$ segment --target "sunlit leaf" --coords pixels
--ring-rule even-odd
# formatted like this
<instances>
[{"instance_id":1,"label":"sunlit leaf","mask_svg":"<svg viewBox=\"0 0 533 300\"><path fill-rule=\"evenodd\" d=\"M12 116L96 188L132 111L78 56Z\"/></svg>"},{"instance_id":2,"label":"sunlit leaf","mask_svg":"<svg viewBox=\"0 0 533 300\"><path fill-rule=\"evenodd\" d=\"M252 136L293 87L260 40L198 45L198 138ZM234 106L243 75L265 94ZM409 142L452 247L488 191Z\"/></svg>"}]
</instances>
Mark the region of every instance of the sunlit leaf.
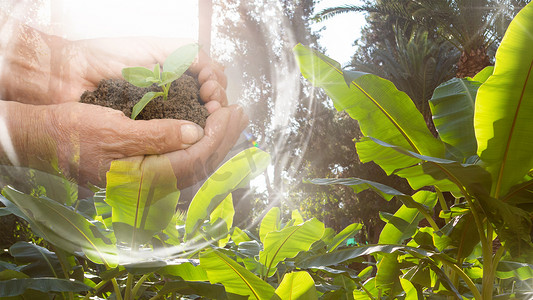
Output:
<instances>
[{"instance_id":1,"label":"sunlit leaf","mask_svg":"<svg viewBox=\"0 0 533 300\"><path fill-rule=\"evenodd\" d=\"M393 216L385 226L381 232L379 239L379 244L400 244L405 240L412 237L416 231L419 223L425 216L416 208L410 208L404 205L395 212ZM423 205L431 209L434 207L437 201L437 197L435 193L427 191L420 191L411 197L414 201Z\"/></svg>"},{"instance_id":2,"label":"sunlit leaf","mask_svg":"<svg viewBox=\"0 0 533 300\"><path fill-rule=\"evenodd\" d=\"M237 227L233 227L233 231L231 235L231 239L238 245L243 242L251 241L250 237L243 231L239 228Z\"/></svg>"},{"instance_id":3,"label":"sunlit leaf","mask_svg":"<svg viewBox=\"0 0 533 300\"><path fill-rule=\"evenodd\" d=\"M457 156L461 163L471 156L476 155L477 147L473 125L475 98L481 82L479 82L464 78L454 78L440 85L434 92L432 97L429 102L432 113L433 122L439 135L440 139L446 143L452 156Z\"/></svg>"},{"instance_id":4,"label":"sunlit leaf","mask_svg":"<svg viewBox=\"0 0 533 300\"><path fill-rule=\"evenodd\" d=\"M169 265L162 268L158 270L158 274L166 276L178 277L184 280L189 281L208 281L207 274L204 269L200 266L195 266L189 262L185 262L177 265Z\"/></svg>"},{"instance_id":5,"label":"sunlit leaf","mask_svg":"<svg viewBox=\"0 0 533 300\"><path fill-rule=\"evenodd\" d=\"M249 295L250 299L269 300L274 294L274 288L267 283L256 276L245 268L219 251L215 250L210 250L203 252L200 256L200 264L207 273L210 283L220 283L224 285L226 292L232 293L245 296Z\"/></svg>"},{"instance_id":6,"label":"sunlit leaf","mask_svg":"<svg viewBox=\"0 0 533 300\"><path fill-rule=\"evenodd\" d=\"M483 83L493 74L494 70L494 66L487 66L475 75L472 79L475 81L477 81Z\"/></svg>"},{"instance_id":7,"label":"sunlit leaf","mask_svg":"<svg viewBox=\"0 0 533 300\"><path fill-rule=\"evenodd\" d=\"M264 243L266 235L270 232L277 231L281 230L281 212L279 207L272 207L266 214L263 218L260 225L259 232L260 240Z\"/></svg>"},{"instance_id":8,"label":"sunlit leaf","mask_svg":"<svg viewBox=\"0 0 533 300\"><path fill-rule=\"evenodd\" d=\"M215 173L208 178L199 190L191 202L187 214L185 228L187 238L192 238L193 235L213 211L231 192L244 186L253 178L264 171L270 162L270 155L259 149L254 147L245 150L239 153L221 166Z\"/></svg>"},{"instance_id":9,"label":"sunlit leaf","mask_svg":"<svg viewBox=\"0 0 533 300\"><path fill-rule=\"evenodd\" d=\"M303 269L318 267L335 265L341 263L366 255L377 253L396 253L405 254L407 253L423 257L432 257L436 259L454 262L454 260L443 253L411 247L403 245L364 245L366 246L361 246L337 250L336 251L323 254L319 254L308 256L296 261L296 266Z\"/></svg>"},{"instance_id":10,"label":"sunlit leaf","mask_svg":"<svg viewBox=\"0 0 533 300\"><path fill-rule=\"evenodd\" d=\"M146 242L156 233L166 228L173 217L180 193L177 187L177 181L170 161L164 156L146 156L140 159L118 160L113 161L107 175L106 201L112 208L112 216L113 226L117 239L130 247L134 248Z\"/></svg>"},{"instance_id":11,"label":"sunlit leaf","mask_svg":"<svg viewBox=\"0 0 533 300\"><path fill-rule=\"evenodd\" d=\"M328 251L330 252L336 249L342 243L348 238L352 237L363 228L363 225L359 223L353 223L344 228L341 232L334 237L332 241L328 245Z\"/></svg>"},{"instance_id":12,"label":"sunlit leaf","mask_svg":"<svg viewBox=\"0 0 533 300\"><path fill-rule=\"evenodd\" d=\"M292 225L298 225L303 223L304 221L303 217L302 216L298 210L293 210L291 213L291 219L294 220L294 224Z\"/></svg>"},{"instance_id":13,"label":"sunlit leaf","mask_svg":"<svg viewBox=\"0 0 533 300\"><path fill-rule=\"evenodd\" d=\"M400 277L400 282L402 287L405 292L405 300L417 300L419 299L417 290L411 282L405 279L401 278Z\"/></svg>"},{"instance_id":14,"label":"sunlit leaf","mask_svg":"<svg viewBox=\"0 0 533 300\"><path fill-rule=\"evenodd\" d=\"M318 299L317 294L315 287L315 283L311 276L306 272L295 272L291 273L288 273L284 275L283 279L278 287L275 291L275 294L281 299L305 300L309 300Z\"/></svg>"},{"instance_id":15,"label":"sunlit leaf","mask_svg":"<svg viewBox=\"0 0 533 300\"><path fill-rule=\"evenodd\" d=\"M531 33L533 29L533 5L527 5L516 16L509 26L496 54L494 72L479 89L476 101L474 123L478 146L477 152L482 161L486 163L494 182L491 195L497 198L507 193L512 186L520 182L533 166L533 156L531 152L533 145L533 77L533 37Z\"/></svg>"},{"instance_id":16,"label":"sunlit leaf","mask_svg":"<svg viewBox=\"0 0 533 300\"><path fill-rule=\"evenodd\" d=\"M223 231L219 231L219 234L215 234L211 233L211 235L219 241L219 246L223 247L229 239L222 235L226 235L229 231L233 224L233 218L235 214L235 210L234 210L232 194L228 194L228 195L213 211L210 216L210 224L214 224L218 220L223 220L226 226Z\"/></svg>"},{"instance_id":17,"label":"sunlit leaf","mask_svg":"<svg viewBox=\"0 0 533 300\"><path fill-rule=\"evenodd\" d=\"M366 136L371 136L391 144L405 148L417 153L441 158L444 153L444 146L439 140L435 139L428 129L422 116L415 106L413 102L405 93L398 91L391 82L374 75L358 72L342 70L339 63L325 56L317 51L311 50L300 44L293 49L302 74L314 85L323 88L333 101L336 109L340 111L345 110L354 119L358 121L362 133Z\"/></svg>"},{"instance_id":18,"label":"sunlit leaf","mask_svg":"<svg viewBox=\"0 0 533 300\"><path fill-rule=\"evenodd\" d=\"M300 252L309 250L312 244L321 238L324 232L324 224L316 219L312 219L300 225L286 227L280 231L274 231L270 232L266 235L263 243L264 245L264 250L259 253L259 260L266 268L269 277L275 273L277 264L287 258L291 258L295 256Z\"/></svg>"}]
</instances>

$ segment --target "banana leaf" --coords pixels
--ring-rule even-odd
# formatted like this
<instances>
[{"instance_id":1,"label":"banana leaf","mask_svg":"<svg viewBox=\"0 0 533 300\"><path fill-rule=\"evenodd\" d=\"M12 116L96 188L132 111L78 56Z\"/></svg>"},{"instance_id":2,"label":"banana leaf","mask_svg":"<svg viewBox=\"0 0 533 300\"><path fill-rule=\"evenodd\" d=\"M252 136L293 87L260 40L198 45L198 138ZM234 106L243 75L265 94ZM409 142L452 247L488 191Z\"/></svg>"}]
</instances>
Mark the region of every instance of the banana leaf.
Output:
<instances>
[{"instance_id":1,"label":"banana leaf","mask_svg":"<svg viewBox=\"0 0 533 300\"><path fill-rule=\"evenodd\" d=\"M279 207L272 207L266 214L263 218L261 222L259 230L259 234L260 240L264 243L266 235L270 232L277 231L281 230L281 212Z\"/></svg>"},{"instance_id":2,"label":"banana leaf","mask_svg":"<svg viewBox=\"0 0 533 300\"><path fill-rule=\"evenodd\" d=\"M294 272L292 273L288 273L284 275L283 279L278 287L275 291L275 294L281 299L308 300L318 300L317 293L315 286L315 283L311 276L306 272Z\"/></svg>"},{"instance_id":3,"label":"banana leaf","mask_svg":"<svg viewBox=\"0 0 533 300\"><path fill-rule=\"evenodd\" d=\"M164 156L153 156L145 156L141 159L121 160L113 161L107 174L106 201L112 208L112 216L113 228L118 241L133 249L149 241L155 233L159 232L166 228L174 214L180 193L177 187L177 181L170 161Z\"/></svg>"},{"instance_id":4,"label":"banana leaf","mask_svg":"<svg viewBox=\"0 0 533 300\"><path fill-rule=\"evenodd\" d=\"M275 273L277 264L285 259L294 257L300 252L309 250L312 244L320 239L324 232L324 224L316 219L314 218L300 225L294 226L288 226L279 231L273 231L268 233L264 240L264 250L259 253L259 260L266 268L266 272L267 276L271 276Z\"/></svg>"},{"instance_id":5,"label":"banana leaf","mask_svg":"<svg viewBox=\"0 0 533 300\"><path fill-rule=\"evenodd\" d=\"M496 53L494 72L478 90L475 107L474 125L478 144L477 153L491 174L494 183L492 187L491 196L498 198L508 192L513 185L521 182L524 177L533 167L533 156L531 152L533 145L533 55L532 49L533 45L533 5L529 4L519 12L509 26L503 39Z\"/></svg>"},{"instance_id":6,"label":"banana leaf","mask_svg":"<svg viewBox=\"0 0 533 300\"><path fill-rule=\"evenodd\" d=\"M274 288L267 283L256 276L220 251L216 250L208 250L200 254L200 264L207 273L210 283L220 283L224 285L226 292L251 297L248 299L268 300L273 296L275 291Z\"/></svg>"},{"instance_id":7,"label":"banana leaf","mask_svg":"<svg viewBox=\"0 0 533 300\"><path fill-rule=\"evenodd\" d=\"M225 163L212 175L208 178L191 201L187 214L185 228L187 239L192 239L195 233L210 215L231 192L242 187L246 184L253 178L264 171L270 162L270 155L257 148L249 148L239 153Z\"/></svg>"},{"instance_id":8,"label":"banana leaf","mask_svg":"<svg viewBox=\"0 0 533 300\"><path fill-rule=\"evenodd\" d=\"M104 264L110 267L115 267L118 262L118 257L116 243L113 235L106 235L96 226L94 221L91 222L67 207L45 197L38 198L33 196L27 195L8 187L3 190L3 193L7 199L15 204L23 212L30 224L31 229L36 230L44 239L60 248L72 253L82 250L85 255L92 261L96 263Z\"/></svg>"},{"instance_id":9,"label":"banana leaf","mask_svg":"<svg viewBox=\"0 0 533 300\"><path fill-rule=\"evenodd\" d=\"M441 141L433 137L426 125L422 116L415 106L413 102L405 93L398 91L392 83L375 75L351 71L343 71L339 63L318 52L307 48L299 43L293 50L303 76L316 86L323 88L328 95L332 99L336 109L340 111L345 110L353 119L357 120L364 136L371 136L391 144L402 147L416 153L437 157L442 157L444 153L444 146Z\"/></svg>"},{"instance_id":10,"label":"banana leaf","mask_svg":"<svg viewBox=\"0 0 533 300\"><path fill-rule=\"evenodd\" d=\"M434 92L432 97L429 101L435 127L441 140L446 143L450 158L454 157L461 162L465 162L467 158L476 155L477 145L473 124L475 100L478 88L481 86L481 82L476 81L466 78L454 78L438 86Z\"/></svg>"}]
</instances>

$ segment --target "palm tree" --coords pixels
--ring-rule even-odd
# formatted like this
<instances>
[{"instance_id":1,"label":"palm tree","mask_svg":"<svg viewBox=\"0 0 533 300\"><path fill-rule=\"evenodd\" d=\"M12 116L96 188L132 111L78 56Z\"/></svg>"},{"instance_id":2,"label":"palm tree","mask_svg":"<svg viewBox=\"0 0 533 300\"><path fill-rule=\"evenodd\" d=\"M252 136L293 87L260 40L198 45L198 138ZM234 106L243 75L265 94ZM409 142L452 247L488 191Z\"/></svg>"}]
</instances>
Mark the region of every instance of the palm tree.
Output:
<instances>
[{"instance_id":1,"label":"palm tree","mask_svg":"<svg viewBox=\"0 0 533 300\"><path fill-rule=\"evenodd\" d=\"M316 16L317 20L326 19L342 13L355 12L367 12L384 16L388 16L414 26L420 26L431 32L435 33L455 46L461 53L457 66L457 77L472 76L492 63L489 54L490 46L496 46L502 38L505 29L514 15L530 1L526 0L377 0L373 1L367 0L363 5L346 5L328 8L322 11Z\"/></svg>"},{"instance_id":2,"label":"palm tree","mask_svg":"<svg viewBox=\"0 0 533 300\"><path fill-rule=\"evenodd\" d=\"M430 38L428 32L420 28L408 34L402 27L393 26L394 41L385 40L385 45L376 49L372 53L373 58L370 63L363 60L354 60L351 65L358 70L375 74L393 82L398 89L408 94L424 117L430 129L434 129L431 119L431 114L428 101L432 96L434 89L443 82L453 77L455 72L454 64L459 56L458 52L449 42Z\"/></svg>"}]
</instances>

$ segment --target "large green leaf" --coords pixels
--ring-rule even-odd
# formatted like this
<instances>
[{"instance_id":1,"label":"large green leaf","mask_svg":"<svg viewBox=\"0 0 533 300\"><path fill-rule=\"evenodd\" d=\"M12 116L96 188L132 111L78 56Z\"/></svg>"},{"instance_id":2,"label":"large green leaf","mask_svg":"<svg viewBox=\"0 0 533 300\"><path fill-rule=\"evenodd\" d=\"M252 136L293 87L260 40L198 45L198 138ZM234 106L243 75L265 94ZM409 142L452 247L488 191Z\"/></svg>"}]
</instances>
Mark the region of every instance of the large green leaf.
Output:
<instances>
[{"instance_id":1,"label":"large green leaf","mask_svg":"<svg viewBox=\"0 0 533 300\"><path fill-rule=\"evenodd\" d=\"M249 295L250 299L269 300L274 294L274 288L264 281L259 278L236 262L217 250L208 250L200 255L200 264L207 273L210 283L219 283L223 284L227 292L245 296Z\"/></svg>"},{"instance_id":2,"label":"large green leaf","mask_svg":"<svg viewBox=\"0 0 533 300\"><path fill-rule=\"evenodd\" d=\"M173 292L182 295L193 295L206 297L208 299L222 299L220 300L228 299L228 296L222 285L212 284L204 282L194 282L179 280L173 280L165 283L163 287L158 293L160 295L165 295Z\"/></svg>"},{"instance_id":3,"label":"large green leaf","mask_svg":"<svg viewBox=\"0 0 533 300\"><path fill-rule=\"evenodd\" d=\"M80 282L63 279L51 278L23 278L19 279L13 279L4 281L0 281L0 297L12 297L24 294L28 290L34 290L44 292L81 292L90 291L90 287Z\"/></svg>"},{"instance_id":4,"label":"large green leaf","mask_svg":"<svg viewBox=\"0 0 533 300\"><path fill-rule=\"evenodd\" d=\"M304 256L296 261L296 266L303 269L335 265L341 263L366 255L377 253L392 253L409 254L424 257L431 257L440 260L447 260L445 261L456 262L451 258L443 253L402 245L366 245L357 247L342 249L332 252Z\"/></svg>"},{"instance_id":5,"label":"large green leaf","mask_svg":"<svg viewBox=\"0 0 533 300\"><path fill-rule=\"evenodd\" d=\"M266 235L270 232L277 231L281 230L281 211L279 207L272 207L265 215L262 220L260 226L259 230L259 234L260 240L264 243Z\"/></svg>"},{"instance_id":6,"label":"large green leaf","mask_svg":"<svg viewBox=\"0 0 533 300\"><path fill-rule=\"evenodd\" d=\"M222 228L217 228L215 225L210 232L212 237L218 240L219 246L222 247L226 244L229 239L228 234L233 224L233 218L235 214L235 210L234 210L232 194L228 194L228 195L210 215L210 225L221 224L226 225ZM222 220L224 222L218 222Z\"/></svg>"},{"instance_id":7,"label":"large green leaf","mask_svg":"<svg viewBox=\"0 0 533 300\"><path fill-rule=\"evenodd\" d=\"M359 223L352 223L346 227L338 234L333 238L331 242L327 244L329 252L333 251L347 239L354 236L354 235L362 229L363 225Z\"/></svg>"},{"instance_id":8,"label":"large green leaf","mask_svg":"<svg viewBox=\"0 0 533 300\"><path fill-rule=\"evenodd\" d=\"M326 178L324 179L316 179L308 180L308 182L321 185L338 184L349 186L357 193L358 193L367 189L370 189L376 192L389 202L394 196L403 203L406 207L413 208L417 209L422 212L431 213L430 209L426 206L416 201L410 196L404 194L391 187L378 183L372 181L355 178Z\"/></svg>"},{"instance_id":9,"label":"large green leaf","mask_svg":"<svg viewBox=\"0 0 533 300\"><path fill-rule=\"evenodd\" d=\"M514 262L510 261L499 261L496 272L496 276L501 279L516 278L520 280L525 280L533 278L533 265L525 263Z\"/></svg>"},{"instance_id":10,"label":"large green leaf","mask_svg":"<svg viewBox=\"0 0 533 300\"><path fill-rule=\"evenodd\" d=\"M94 223L89 221L69 208L62 205L52 200L43 197L39 198L24 194L7 186L3 191L4 195L12 202L27 216L31 227L36 229L47 241L71 253L77 252L81 249L89 259L96 263L100 263L112 267L116 266L118 261L116 243L111 236L104 235Z\"/></svg>"},{"instance_id":11,"label":"large green leaf","mask_svg":"<svg viewBox=\"0 0 533 300\"><path fill-rule=\"evenodd\" d=\"M457 258L464 258L471 254L475 247L479 244L480 240L479 231L478 233L472 213L466 214L454 217L452 220L442 227L440 231L435 233L433 237L435 245L439 251L444 251L450 255L454 254L453 256Z\"/></svg>"},{"instance_id":12,"label":"large green leaf","mask_svg":"<svg viewBox=\"0 0 533 300\"><path fill-rule=\"evenodd\" d=\"M182 263L177 265L172 265L166 266L160 269L157 273L164 276L178 277L184 280L189 281L206 281L208 280L206 272L202 268L201 266L195 266L187 261L186 263Z\"/></svg>"},{"instance_id":13,"label":"large green leaf","mask_svg":"<svg viewBox=\"0 0 533 300\"><path fill-rule=\"evenodd\" d=\"M273 231L268 233L264 240L264 250L259 253L259 261L266 267L267 275L270 276L275 273L277 264L287 258L291 258L295 256L300 252L309 250L312 244L320 239L324 232L324 224L316 219L312 219L299 225L286 227L280 231Z\"/></svg>"},{"instance_id":14,"label":"large green leaf","mask_svg":"<svg viewBox=\"0 0 533 300\"><path fill-rule=\"evenodd\" d=\"M187 237L190 238L220 203L234 190L241 188L253 178L264 171L270 162L270 155L259 149L254 147L245 150L239 153L225 163L212 175L208 178L199 190L191 202L187 213L187 217L185 227Z\"/></svg>"},{"instance_id":15,"label":"large green leaf","mask_svg":"<svg viewBox=\"0 0 533 300\"><path fill-rule=\"evenodd\" d=\"M113 229L118 240L133 248L145 243L156 233L166 228L174 213L180 193L177 187L177 181L170 161L164 156L157 156L146 156L141 159L119 160L113 161L107 175L106 201L112 208Z\"/></svg>"},{"instance_id":16,"label":"large green leaf","mask_svg":"<svg viewBox=\"0 0 533 300\"><path fill-rule=\"evenodd\" d=\"M480 186L488 190L491 183L490 174L478 165L462 164L456 161L426 156L418 154L373 138L365 138L363 141L358 143L358 152L363 146L369 156L375 156L374 159L380 166L383 160L389 160L393 158L399 158L406 157L416 161L415 165L398 170L393 173L401 177L406 178L414 190L426 186L436 185L442 191L448 191L465 194L465 189L475 186ZM386 156L381 154L386 152Z\"/></svg>"},{"instance_id":17,"label":"large green leaf","mask_svg":"<svg viewBox=\"0 0 533 300\"><path fill-rule=\"evenodd\" d=\"M425 217L417 208L410 208L404 205L403 204L390 219L381 232L379 239L379 244L399 244L411 237L415 233L419 222ZM431 209L434 207L437 201L437 197L435 193L427 191L420 191L412 196L413 200Z\"/></svg>"},{"instance_id":18,"label":"large green leaf","mask_svg":"<svg viewBox=\"0 0 533 300\"><path fill-rule=\"evenodd\" d=\"M59 259L56 254L43 247L26 242L21 241L12 245L9 249L9 253L15 258L18 263L26 264L20 271L32 277L53 277L60 278L64 277Z\"/></svg>"},{"instance_id":19,"label":"large green leaf","mask_svg":"<svg viewBox=\"0 0 533 300\"><path fill-rule=\"evenodd\" d=\"M275 293L280 299L303 300L318 300L317 293L315 286L315 283L311 276L306 272L294 272L285 274L282 281L278 287L275 291Z\"/></svg>"},{"instance_id":20,"label":"large green leaf","mask_svg":"<svg viewBox=\"0 0 533 300\"><path fill-rule=\"evenodd\" d=\"M444 153L444 147L441 141L434 138L427 127L423 118L412 101L405 93L398 91L391 82L374 75L359 72L347 71L342 71L339 63L321 54L317 51L311 50L300 44L293 49L303 76L316 86L323 88L333 101L336 109L340 111L345 110L350 116L358 121L363 135L377 138L391 144L406 148L413 152L436 157L442 157Z\"/></svg>"},{"instance_id":21,"label":"large green leaf","mask_svg":"<svg viewBox=\"0 0 533 300\"><path fill-rule=\"evenodd\" d=\"M403 195L400 191L386 185L376 182L368 180L357 178L322 178L318 179L310 179L303 182L319 185L330 185L337 184L349 186L353 189L355 193L359 193L365 190L370 189L377 193L382 197L388 201L390 201L394 196Z\"/></svg>"},{"instance_id":22,"label":"large green leaf","mask_svg":"<svg viewBox=\"0 0 533 300\"><path fill-rule=\"evenodd\" d=\"M466 78L454 78L440 85L434 92L432 97L429 102L433 117L433 121L441 139L451 148L449 151L452 156L456 156L462 162L471 156L476 155L477 147L473 125L475 98L479 87L482 83Z\"/></svg>"},{"instance_id":23,"label":"large green leaf","mask_svg":"<svg viewBox=\"0 0 533 300\"><path fill-rule=\"evenodd\" d=\"M500 46L497 51L494 72L479 89L476 101L474 123L478 146L477 154L486 163L494 182L491 195L497 198L507 193L512 185L520 182L533 166L533 156L530 151L533 147L533 53L532 49L533 45L533 4L528 4L514 19L509 26Z\"/></svg>"},{"instance_id":24,"label":"large green leaf","mask_svg":"<svg viewBox=\"0 0 533 300\"><path fill-rule=\"evenodd\" d=\"M516 207L490 196L485 190L474 191L475 198L480 203L487 218L494 228L500 240L507 248L513 257L521 257L531 259L533 258L533 242L530 234L532 226L531 216L528 212L518 207Z\"/></svg>"}]
</instances>

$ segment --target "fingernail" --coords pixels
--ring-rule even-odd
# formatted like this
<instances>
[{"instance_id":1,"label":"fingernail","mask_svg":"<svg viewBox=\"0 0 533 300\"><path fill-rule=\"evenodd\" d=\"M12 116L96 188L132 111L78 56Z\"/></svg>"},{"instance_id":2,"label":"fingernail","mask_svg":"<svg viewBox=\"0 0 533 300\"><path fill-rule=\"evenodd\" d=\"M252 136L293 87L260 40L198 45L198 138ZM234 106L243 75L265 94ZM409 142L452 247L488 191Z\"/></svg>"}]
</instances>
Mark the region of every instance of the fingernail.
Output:
<instances>
[{"instance_id":1,"label":"fingernail","mask_svg":"<svg viewBox=\"0 0 533 300\"><path fill-rule=\"evenodd\" d=\"M204 133L203 129L199 126L191 123L192 124L185 124L181 126L181 133L182 143L185 144L193 144L199 140L203 137Z\"/></svg>"}]
</instances>

